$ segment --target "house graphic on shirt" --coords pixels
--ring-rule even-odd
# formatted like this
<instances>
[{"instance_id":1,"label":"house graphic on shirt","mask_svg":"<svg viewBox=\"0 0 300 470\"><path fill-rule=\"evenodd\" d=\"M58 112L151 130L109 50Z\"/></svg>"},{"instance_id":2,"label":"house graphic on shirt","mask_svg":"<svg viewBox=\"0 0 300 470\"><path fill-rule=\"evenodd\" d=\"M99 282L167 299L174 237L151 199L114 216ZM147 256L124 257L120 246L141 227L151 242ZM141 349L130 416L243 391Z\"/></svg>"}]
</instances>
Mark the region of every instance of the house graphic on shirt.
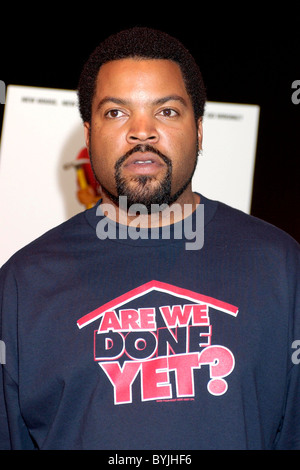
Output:
<instances>
[{"instance_id":1,"label":"house graphic on shirt","mask_svg":"<svg viewBox=\"0 0 300 470\"><path fill-rule=\"evenodd\" d=\"M121 307L130 301L153 291L164 292L168 294L177 296L187 300L190 300L200 304L205 304L207 305L234 316L238 315L238 308L230 304L195 292L166 283L154 280L141 285L110 301L79 319L77 323L78 327L82 328L94 321L102 317L107 311Z\"/></svg>"},{"instance_id":2,"label":"house graphic on shirt","mask_svg":"<svg viewBox=\"0 0 300 470\"><path fill-rule=\"evenodd\" d=\"M212 327L208 310L212 308L235 317L239 314L237 307L223 301L163 282L153 280L137 287L115 298L78 319L77 326L81 329L100 319L100 325L94 332L93 342L94 346L94 358L113 386L115 404L132 403L132 385L140 375L141 385L141 400L180 400L195 396L194 371L208 365L210 372L210 380L206 388L213 395L222 395L227 391L228 385L224 378L232 372L235 362L232 352L227 348L218 344L212 344ZM160 301L172 297L174 302L168 301L164 303L153 302L151 306L142 302L146 297L148 303L156 296L160 296ZM171 373L175 378L175 386L171 384Z\"/></svg>"}]
</instances>

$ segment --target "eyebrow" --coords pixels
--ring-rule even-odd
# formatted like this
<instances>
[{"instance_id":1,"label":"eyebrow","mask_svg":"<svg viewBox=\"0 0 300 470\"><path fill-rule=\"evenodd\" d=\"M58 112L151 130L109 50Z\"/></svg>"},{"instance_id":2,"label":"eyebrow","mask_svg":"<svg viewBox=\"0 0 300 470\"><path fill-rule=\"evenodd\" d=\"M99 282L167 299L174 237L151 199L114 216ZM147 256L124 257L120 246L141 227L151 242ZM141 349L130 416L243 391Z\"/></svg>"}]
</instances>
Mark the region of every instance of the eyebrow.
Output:
<instances>
[{"instance_id":1,"label":"eyebrow","mask_svg":"<svg viewBox=\"0 0 300 470\"><path fill-rule=\"evenodd\" d=\"M106 96L108 97L105 97L101 100L100 101L97 106L97 110L98 110L104 105L109 102L120 105L125 105L129 103L125 100L114 97Z\"/></svg>"},{"instance_id":2,"label":"eyebrow","mask_svg":"<svg viewBox=\"0 0 300 470\"><path fill-rule=\"evenodd\" d=\"M185 99L180 96L180 95L173 94L158 99L153 101L152 104L156 106L159 105L164 104L170 101L179 101L183 106L187 107L187 103ZM99 102L97 106L97 110L98 110L107 103L110 102L118 105L125 106L129 105L130 101L111 96L107 96L102 99Z\"/></svg>"},{"instance_id":3,"label":"eyebrow","mask_svg":"<svg viewBox=\"0 0 300 470\"><path fill-rule=\"evenodd\" d=\"M165 97L163 97L157 100L155 100L154 105L157 105L164 104L169 101L178 101L186 107L187 107L187 105L186 100L179 95L173 94L174 95L169 95Z\"/></svg>"}]
</instances>

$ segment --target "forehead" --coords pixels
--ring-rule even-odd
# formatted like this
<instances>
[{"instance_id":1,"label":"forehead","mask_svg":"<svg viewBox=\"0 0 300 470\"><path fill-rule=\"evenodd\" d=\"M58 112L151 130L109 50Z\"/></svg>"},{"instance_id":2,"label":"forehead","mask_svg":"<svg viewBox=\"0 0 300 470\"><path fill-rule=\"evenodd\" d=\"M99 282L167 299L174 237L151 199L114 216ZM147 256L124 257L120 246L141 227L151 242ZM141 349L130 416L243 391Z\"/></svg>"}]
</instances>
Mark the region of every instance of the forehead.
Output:
<instances>
[{"instance_id":1,"label":"forehead","mask_svg":"<svg viewBox=\"0 0 300 470\"><path fill-rule=\"evenodd\" d=\"M152 97L158 98L167 95L177 94L188 101L190 100L187 93L181 70L178 64L170 60L160 59L142 59L128 58L126 59L116 60L106 63L100 68L97 79L95 94L95 98L101 99L105 96L128 97L135 98L141 98Z\"/></svg>"}]
</instances>

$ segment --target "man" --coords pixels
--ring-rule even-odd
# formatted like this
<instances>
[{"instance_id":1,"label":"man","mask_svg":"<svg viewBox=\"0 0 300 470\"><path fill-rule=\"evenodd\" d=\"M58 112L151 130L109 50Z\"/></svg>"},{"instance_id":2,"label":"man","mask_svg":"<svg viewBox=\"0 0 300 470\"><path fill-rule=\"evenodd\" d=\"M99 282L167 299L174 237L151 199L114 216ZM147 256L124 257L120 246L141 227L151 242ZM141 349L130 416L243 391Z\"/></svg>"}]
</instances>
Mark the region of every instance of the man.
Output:
<instances>
[{"instance_id":1,"label":"man","mask_svg":"<svg viewBox=\"0 0 300 470\"><path fill-rule=\"evenodd\" d=\"M87 145L95 174L102 189L102 199L97 205L47 233L17 253L2 269L1 279L2 299L1 340L6 344L6 363L2 366L4 392L1 419L2 447L16 449L150 449L181 450L204 449L300 449L298 344L300 331L297 285L299 274L299 246L291 237L273 226L192 191L191 180L202 143L202 121L205 99L205 91L200 72L192 57L178 41L163 33L145 28L135 28L110 37L96 49L83 69L79 85L79 102Z\"/></svg>"}]
</instances>

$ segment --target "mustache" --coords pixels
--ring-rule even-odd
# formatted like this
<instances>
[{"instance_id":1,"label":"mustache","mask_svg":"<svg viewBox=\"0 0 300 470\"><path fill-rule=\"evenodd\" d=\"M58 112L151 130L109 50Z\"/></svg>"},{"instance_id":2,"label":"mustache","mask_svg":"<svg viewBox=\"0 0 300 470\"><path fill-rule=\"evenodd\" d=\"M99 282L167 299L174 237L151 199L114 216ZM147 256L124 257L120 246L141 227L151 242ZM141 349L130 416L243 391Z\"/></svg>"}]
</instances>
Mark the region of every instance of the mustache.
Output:
<instances>
[{"instance_id":1,"label":"mustache","mask_svg":"<svg viewBox=\"0 0 300 470\"><path fill-rule=\"evenodd\" d=\"M148 144L138 144L127 152L123 156L119 158L115 164L115 170L118 171L121 166L129 157L135 153L139 152L142 153L150 152L159 156L169 168L172 168L172 163L170 159L156 148Z\"/></svg>"}]
</instances>

